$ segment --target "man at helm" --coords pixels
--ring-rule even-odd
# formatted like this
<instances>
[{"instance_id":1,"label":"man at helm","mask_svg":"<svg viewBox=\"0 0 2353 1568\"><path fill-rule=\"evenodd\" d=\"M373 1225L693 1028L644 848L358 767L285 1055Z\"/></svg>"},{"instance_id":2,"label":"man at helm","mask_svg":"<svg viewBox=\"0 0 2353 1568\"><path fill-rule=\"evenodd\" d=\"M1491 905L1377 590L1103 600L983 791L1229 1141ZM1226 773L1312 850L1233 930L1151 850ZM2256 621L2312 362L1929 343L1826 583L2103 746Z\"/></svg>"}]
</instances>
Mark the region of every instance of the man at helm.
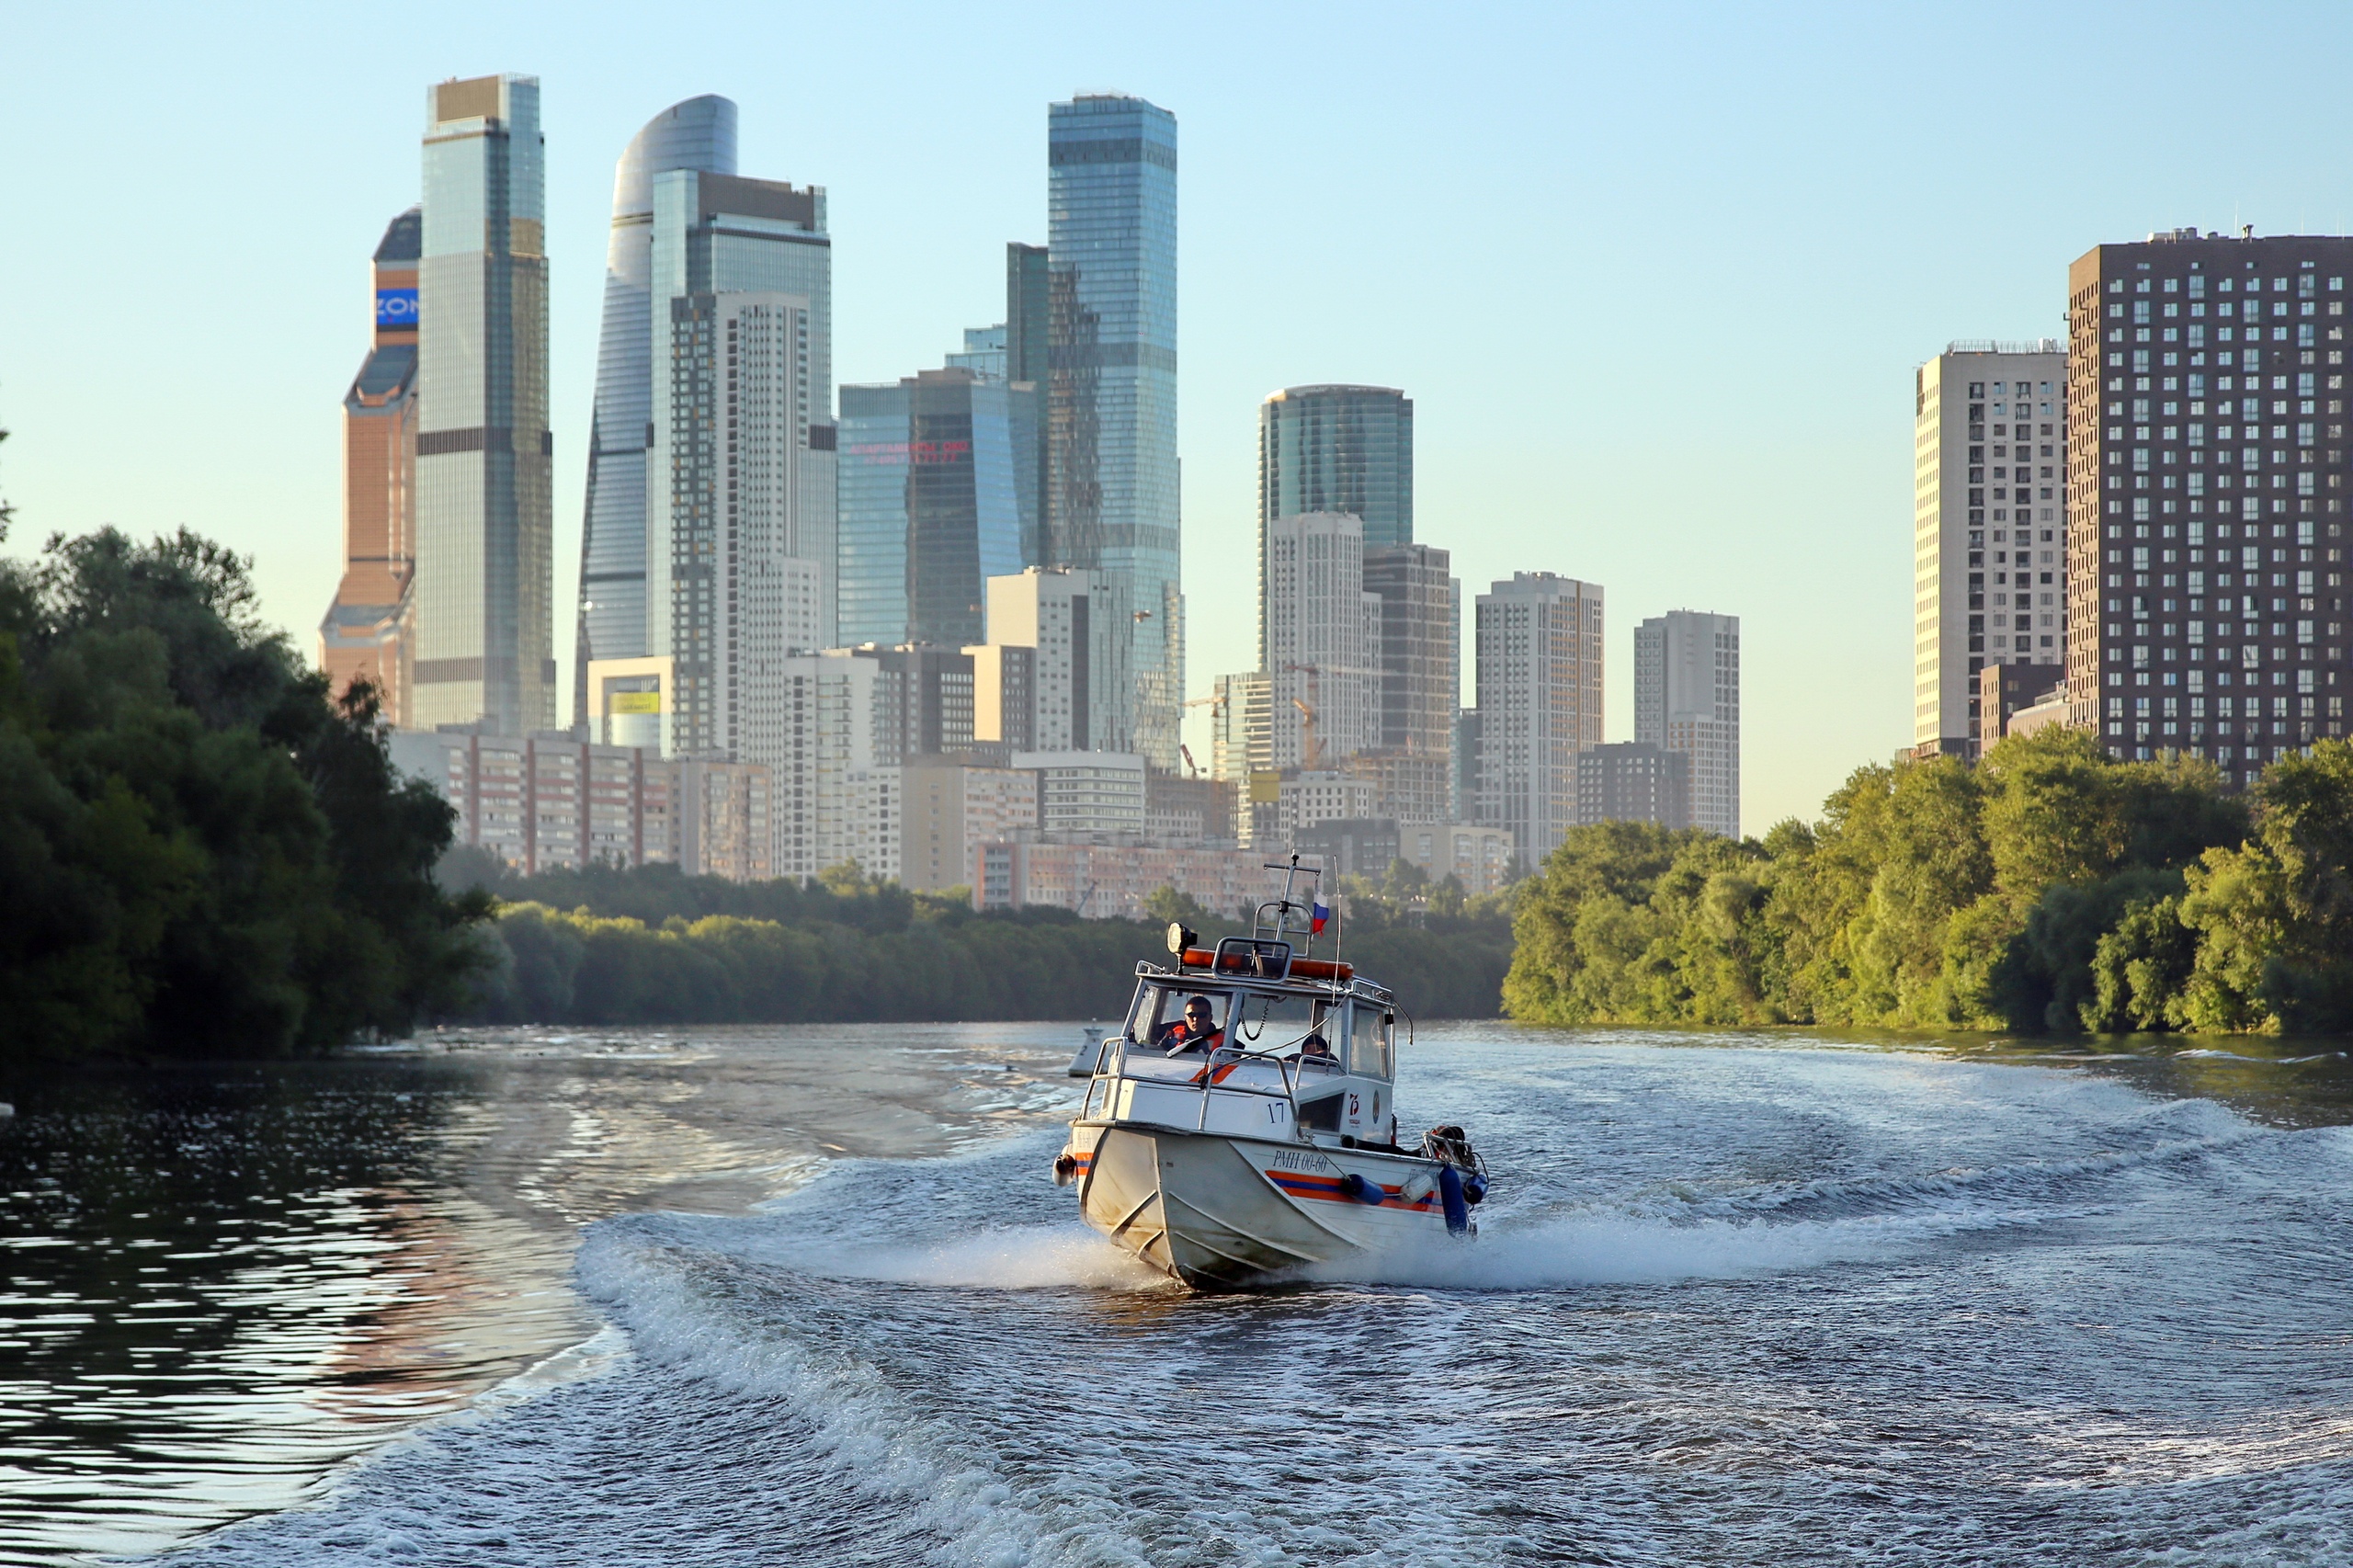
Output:
<instances>
[{"instance_id":1,"label":"man at helm","mask_svg":"<svg viewBox=\"0 0 2353 1568\"><path fill-rule=\"evenodd\" d=\"M1154 1037L1154 1044L1170 1054L1212 1051L1224 1044L1223 1031L1216 1026L1213 1005L1206 995L1196 994L1186 1003L1182 1018L1160 1028Z\"/></svg>"}]
</instances>

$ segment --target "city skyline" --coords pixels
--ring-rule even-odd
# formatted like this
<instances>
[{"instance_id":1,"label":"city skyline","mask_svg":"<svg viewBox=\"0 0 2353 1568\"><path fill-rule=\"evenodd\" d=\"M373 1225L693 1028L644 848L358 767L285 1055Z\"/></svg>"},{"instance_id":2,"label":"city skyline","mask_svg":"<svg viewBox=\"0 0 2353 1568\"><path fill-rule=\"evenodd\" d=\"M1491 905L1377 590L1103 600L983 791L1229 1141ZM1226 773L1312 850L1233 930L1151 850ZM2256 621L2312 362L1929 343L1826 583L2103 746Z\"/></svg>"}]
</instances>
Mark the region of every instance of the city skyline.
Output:
<instances>
[{"instance_id":1,"label":"city skyline","mask_svg":"<svg viewBox=\"0 0 2353 1568\"><path fill-rule=\"evenodd\" d=\"M794 47L830 50L841 67L798 103L759 85L773 46L717 63L678 40L620 51L511 20L442 24L426 76L529 70L547 85L556 582L569 590L575 572L614 152L667 102L723 92L745 106L747 165L847 191L840 381L892 379L930 363L959 327L1002 315L1004 242L1045 234L1037 166L1042 105L1108 85L1169 106L1186 124L1185 534L1191 566L1187 696L1248 663L1256 607L1199 587L1205 562L1250 560L1255 405L1277 387L1350 381L1404 388L1417 404L1417 536L1449 549L1466 585L1534 569L1606 582L1622 605L1708 604L1748 623L1745 823L1809 812L1843 773L1905 744L1910 676L1902 383L1953 336L2038 337L2062 331L2064 266L2087 247L2183 222L2263 234L2336 230L2344 178L2320 153L2288 153L2313 111L2295 85L2230 123L2166 129L2100 183L2035 191L1992 230L1969 216L1958 153L1979 135L1954 122L1918 131L1948 176L1844 150L1853 128L1908 126L1909 108L1858 62L1909 45L1992 65L1991 21L1879 20L1860 37L1735 24L1683 52L1666 48L1663 23L1588 18L1574 27L1528 15L1449 29L1387 26L1347 44L1355 91L1319 79L1285 103L1258 90L1324 28L1284 18L1255 62L1140 30L1009 55L973 27L948 30L910 55L903 80L967 128L952 147L845 110L882 58L870 31L836 18ZM15 430L2 478L20 510L10 551L108 521L145 534L185 523L256 554L267 616L305 637L340 573L337 396L366 345L354 319L367 247L390 214L415 199L412 75L353 68L300 27L270 39L235 13L207 30L165 23L118 64L138 112L108 131L103 155L153 165L155 222L188 222L179 161L250 131L260 102L186 86L278 66L273 107L335 128L286 150L314 209L265 269L236 242L196 260L188 282L242 328L217 392L240 442L164 430L143 461L109 460L104 388L141 345L130 324L94 323L72 341L26 310L0 324L0 425ZM1337 118L1349 132L1318 142L1316 214L1362 221L1404 188L1444 181L1455 277L1443 323L1399 319L1397 284L1431 276L1396 244L1282 233L1271 250L1254 238L1290 201L1247 177L1245 153L1268 132ZM1747 323L1711 407L1688 403L1633 324L1705 290ZM1569 66L1592 102L1573 111L1506 89L1373 114L1359 89L1474 51L1512 84ZM36 17L6 73L21 126L88 78L88 23ZM2201 61L2153 20L2147 55L2084 85L2089 103L2194 85ZM1663 94L1643 149L1548 167L1499 147L1569 146L1646 93ZM1516 185L1552 211L1600 212L1679 255L1641 267L1504 198ZM2300 71L2346 28L2327 13L2279 11L2243 28ZM74 210L70 179L98 147L7 173L18 210ZM1775 243L1739 269L1708 258L1701 233L1757 222ZM23 301L52 293L62 256L24 254L6 262L0 294ZM1996 84L1970 118L2049 127L2057 107ZM1774 110L1717 175L1692 161L1719 154L1772 76ZM1611 739L1629 734L1631 665L1620 637L1610 649ZM138 247L116 237L76 263L118 288ZM2038 20L2053 45L2096 36L2089 17ZM1870 225L1825 222L1824 199L1871 205ZM556 656L567 656L575 619L559 594ZM1789 69L1824 101L1784 106ZM1833 602L1834 640L1812 631Z\"/></svg>"}]
</instances>

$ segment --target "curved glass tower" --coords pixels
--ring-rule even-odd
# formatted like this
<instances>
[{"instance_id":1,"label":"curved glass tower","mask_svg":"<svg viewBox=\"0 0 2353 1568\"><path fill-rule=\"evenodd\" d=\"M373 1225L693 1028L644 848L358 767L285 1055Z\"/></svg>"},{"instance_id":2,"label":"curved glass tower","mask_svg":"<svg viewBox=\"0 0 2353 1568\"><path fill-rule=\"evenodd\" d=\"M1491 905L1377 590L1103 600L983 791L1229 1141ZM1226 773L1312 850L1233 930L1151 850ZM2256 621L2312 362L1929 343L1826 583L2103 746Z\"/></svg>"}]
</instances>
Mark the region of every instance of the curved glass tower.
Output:
<instances>
[{"instance_id":1,"label":"curved glass tower","mask_svg":"<svg viewBox=\"0 0 2353 1568\"><path fill-rule=\"evenodd\" d=\"M678 169L733 175L737 157L737 108L725 97L703 96L680 102L654 118L634 138L618 164L587 474L575 659L574 721L589 721L586 673L590 660L644 657L650 653L646 594L647 460L653 438L653 267L655 176Z\"/></svg>"}]
</instances>

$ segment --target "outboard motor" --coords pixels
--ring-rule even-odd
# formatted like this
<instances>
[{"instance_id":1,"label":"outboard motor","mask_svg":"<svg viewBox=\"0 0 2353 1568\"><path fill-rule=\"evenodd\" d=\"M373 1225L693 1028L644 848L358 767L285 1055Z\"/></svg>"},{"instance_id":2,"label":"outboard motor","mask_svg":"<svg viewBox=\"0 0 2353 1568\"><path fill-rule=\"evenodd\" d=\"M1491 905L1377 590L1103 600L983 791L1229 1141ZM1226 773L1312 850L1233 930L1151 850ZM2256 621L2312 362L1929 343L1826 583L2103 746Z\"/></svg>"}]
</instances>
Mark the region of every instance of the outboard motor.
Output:
<instances>
[{"instance_id":1,"label":"outboard motor","mask_svg":"<svg viewBox=\"0 0 2353 1568\"><path fill-rule=\"evenodd\" d=\"M1438 1175L1438 1190L1449 1233L1459 1236L1466 1233L1470 1228L1463 1177L1452 1165L1440 1165Z\"/></svg>"}]
</instances>

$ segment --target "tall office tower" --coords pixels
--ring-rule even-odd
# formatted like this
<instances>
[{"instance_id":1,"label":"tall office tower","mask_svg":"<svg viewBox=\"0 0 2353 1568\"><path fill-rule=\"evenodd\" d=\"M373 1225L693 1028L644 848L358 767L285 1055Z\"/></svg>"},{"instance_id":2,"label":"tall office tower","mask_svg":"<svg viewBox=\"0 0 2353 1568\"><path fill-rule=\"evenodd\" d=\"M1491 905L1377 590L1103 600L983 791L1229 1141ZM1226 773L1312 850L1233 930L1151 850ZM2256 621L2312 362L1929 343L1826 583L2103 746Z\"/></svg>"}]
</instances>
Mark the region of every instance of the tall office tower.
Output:
<instances>
[{"instance_id":1,"label":"tall office tower","mask_svg":"<svg viewBox=\"0 0 2353 1568\"><path fill-rule=\"evenodd\" d=\"M490 733L515 735L552 726L556 706L552 633L552 533L548 381L548 276L544 244L543 147L536 77L502 75L444 83L428 89L428 124L424 142L417 386L415 626L409 717L417 727L479 722Z\"/></svg>"},{"instance_id":2,"label":"tall office tower","mask_svg":"<svg viewBox=\"0 0 2353 1568\"><path fill-rule=\"evenodd\" d=\"M335 598L320 628L320 663L338 695L356 678L367 678L379 690L382 715L395 726L407 725L415 519L417 269L421 240L420 210L413 208L392 220L373 256L374 336L369 353L346 396L346 567Z\"/></svg>"},{"instance_id":3,"label":"tall office tower","mask_svg":"<svg viewBox=\"0 0 2353 1568\"><path fill-rule=\"evenodd\" d=\"M1413 403L1399 390L1369 386L1317 385L1287 389L1270 395L1261 405L1259 441L1259 587L1266 593L1268 530L1279 517L1314 512L1347 513L1361 519L1366 550L1411 544L1413 538Z\"/></svg>"},{"instance_id":4,"label":"tall office tower","mask_svg":"<svg viewBox=\"0 0 2353 1568\"><path fill-rule=\"evenodd\" d=\"M2097 246L2070 267L2067 668L2070 723L2096 730L2111 755L2143 757L2177 751L2219 761L2234 783L2249 782L2263 764L2319 736L2343 734L2349 673L2344 584L2346 461L2344 382L2346 277L2353 272L2353 239L2223 237L2178 229L2139 244Z\"/></svg>"},{"instance_id":5,"label":"tall office tower","mask_svg":"<svg viewBox=\"0 0 2353 1568\"><path fill-rule=\"evenodd\" d=\"M1271 754L1274 767L1327 767L1379 744L1381 696L1380 681L1381 598L1366 592L1362 523L1348 514L1315 513L1278 518L1268 527L1264 642L1271 699Z\"/></svg>"},{"instance_id":6,"label":"tall office tower","mask_svg":"<svg viewBox=\"0 0 2353 1568\"><path fill-rule=\"evenodd\" d=\"M1050 462L1046 430L1050 321L1047 247L1013 242L1006 245L1006 376L1011 382L1027 384L1033 390L1038 425L1030 444L1033 453L1027 513L1034 519L1032 531L1023 540L1025 565L1049 563Z\"/></svg>"},{"instance_id":7,"label":"tall office tower","mask_svg":"<svg viewBox=\"0 0 2353 1568\"><path fill-rule=\"evenodd\" d=\"M1109 574L1063 568L1032 568L1017 574L993 577L987 581L987 642L1033 648L1034 744L1041 751L1131 750L1124 727L1132 710L1124 699L1131 689L1125 662L1130 649L1127 604L1122 585Z\"/></svg>"},{"instance_id":8,"label":"tall office tower","mask_svg":"<svg viewBox=\"0 0 2353 1568\"><path fill-rule=\"evenodd\" d=\"M1048 247L1011 242L1006 245L1006 373L1008 380L1045 384L1049 378L1050 301Z\"/></svg>"},{"instance_id":9,"label":"tall office tower","mask_svg":"<svg viewBox=\"0 0 2353 1568\"><path fill-rule=\"evenodd\" d=\"M1449 758L1460 689L1460 584L1450 576L1449 551L1413 543L1381 546L1367 543L1363 555L1364 588L1381 600L1380 665L1381 725L1374 744L1383 749L1442 759Z\"/></svg>"},{"instance_id":10,"label":"tall office tower","mask_svg":"<svg viewBox=\"0 0 2353 1568\"><path fill-rule=\"evenodd\" d=\"M1127 598L1130 687L1120 728L1152 766L1173 772L1178 765L1183 650L1176 389L1176 124L1173 115L1139 98L1081 95L1049 110L1049 334L1047 562L1108 574Z\"/></svg>"},{"instance_id":11,"label":"tall office tower","mask_svg":"<svg viewBox=\"0 0 2353 1568\"><path fill-rule=\"evenodd\" d=\"M1550 855L1576 819L1577 754L1603 743L1603 588L1547 573L1518 573L1475 600L1475 680L1479 722L1479 822L1509 829L1521 857L1532 867Z\"/></svg>"},{"instance_id":12,"label":"tall office tower","mask_svg":"<svg viewBox=\"0 0 2353 1568\"><path fill-rule=\"evenodd\" d=\"M2054 339L2029 344L1957 342L1915 371L1915 749L1922 755L1975 756L1979 727L1976 673L1989 661L2058 662L2066 644L2064 352Z\"/></svg>"},{"instance_id":13,"label":"tall office tower","mask_svg":"<svg viewBox=\"0 0 2353 1568\"><path fill-rule=\"evenodd\" d=\"M935 643L959 648L984 639L986 579L1024 570L1023 540L1035 533L1034 456L1038 425L1036 388L963 368L926 370L894 384L844 386L841 396L837 637L846 643Z\"/></svg>"},{"instance_id":14,"label":"tall office tower","mask_svg":"<svg viewBox=\"0 0 2353 1568\"><path fill-rule=\"evenodd\" d=\"M682 756L782 765L790 725L781 685L790 657L830 642L836 478L830 358L830 254L823 188L676 168L654 175L650 308L655 348L648 506L647 598L650 648L674 661L672 741Z\"/></svg>"},{"instance_id":15,"label":"tall office tower","mask_svg":"<svg viewBox=\"0 0 2353 1568\"><path fill-rule=\"evenodd\" d=\"M654 181L657 175L681 169L733 176L736 167L737 106L725 97L706 95L674 105L649 121L626 148L616 172L592 428L588 452L575 657L574 722L590 721L586 672L592 661L650 657L647 608L648 453L651 447L656 334L653 299ZM667 329L660 335L667 369Z\"/></svg>"},{"instance_id":16,"label":"tall office tower","mask_svg":"<svg viewBox=\"0 0 2353 1568\"><path fill-rule=\"evenodd\" d=\"M1739 837L1740 756L1739 619L1680 610L1641 622L1635 632L1635 742L1688 756L1688 825L1733 837Z\"/></svg>"}]
</instances>

